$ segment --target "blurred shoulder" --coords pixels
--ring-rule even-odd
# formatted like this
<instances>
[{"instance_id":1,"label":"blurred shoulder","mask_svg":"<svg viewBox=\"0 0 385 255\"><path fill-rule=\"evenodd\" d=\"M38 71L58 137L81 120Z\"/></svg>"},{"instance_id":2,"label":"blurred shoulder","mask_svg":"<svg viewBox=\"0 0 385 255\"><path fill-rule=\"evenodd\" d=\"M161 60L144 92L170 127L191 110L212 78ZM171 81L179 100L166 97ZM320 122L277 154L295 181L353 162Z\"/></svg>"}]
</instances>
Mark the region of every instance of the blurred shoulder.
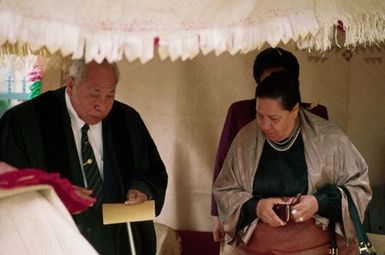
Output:
<instances>
[{"instance_id":1,"label":"blurred shoulder","mask_svg":"<svg viewBox=\"0 0 385 255\"><path fill-rule=\"evenodd\" d=\"M343 130L331 122L310 112L306 110L301 110L301 120L303 124L304 131L313 137L317 139L326 143L334 143L338 140L343 140L348 139L346 135Z\"/></svg>"},{"instance_id":2,"label":"blurred shoulder","mask_svg":"<svg viewBox=\"0 0 385 255\"><path fill-rule=\"evenodd\" d=\"M256 119L254 119L254 120L247 124L239 131L234 139L234 143L246 145L247 144L253 144L256 142L258 134L261 134L261 131L259 129L258 124Z\"/></svg>"}]
</instances>

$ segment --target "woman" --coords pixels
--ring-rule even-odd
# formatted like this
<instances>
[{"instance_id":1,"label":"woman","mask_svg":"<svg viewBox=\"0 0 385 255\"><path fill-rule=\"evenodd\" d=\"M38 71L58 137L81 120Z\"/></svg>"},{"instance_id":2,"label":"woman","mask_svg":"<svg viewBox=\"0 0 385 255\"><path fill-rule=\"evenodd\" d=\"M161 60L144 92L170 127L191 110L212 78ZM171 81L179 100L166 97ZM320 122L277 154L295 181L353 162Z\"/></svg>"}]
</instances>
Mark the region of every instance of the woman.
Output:
<instances>
[{"instance_id":1,"label":"woman","mask_svg":"<svg viewBox=\"0 0 385 255\"><path fill-rule=\"evenodd\" d=\"M231 244L238 246L240 253L249 254L328 254L331 232L327 231L330 220L336 223L337 241L340 254L356 254L355 233L350 218L345 196L338 186L346 187L354 200L362 220L371 195L366 163L358 151L341 130L327 121L300 108L300 96L298 79L283 71L274 73L262 81L256 91L256 103L257 119L246 126L239 132L231 146L221 172L214 185L214 193L218 206L220 220ZM277 215L272 207L277 204L293 204L290 208L290 220L286 222Z\"/></svg>"}]
</instances>

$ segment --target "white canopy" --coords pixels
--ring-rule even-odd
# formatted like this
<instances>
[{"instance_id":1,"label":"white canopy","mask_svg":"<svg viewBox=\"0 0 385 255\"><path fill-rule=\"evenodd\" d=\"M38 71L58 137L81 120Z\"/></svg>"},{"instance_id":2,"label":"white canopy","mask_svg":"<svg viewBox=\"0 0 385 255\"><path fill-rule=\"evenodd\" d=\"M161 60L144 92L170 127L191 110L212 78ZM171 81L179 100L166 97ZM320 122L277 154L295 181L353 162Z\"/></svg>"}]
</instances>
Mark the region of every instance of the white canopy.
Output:
<instances>
[{"instance_id":1,"label":"white canopy","mask_svg":"<svg viewBox=\"0 0 385 255\"><path fill-rule=\"evenodd\" d=\"M279 42L287 43L292 40L300 49L311 49L323 51L330 49L336 38L336 28L345 31L341 46L355 46L359 44L375 44L383 42L385 37L385 0L379 0L241 0L165 0L161 1L149 0L119 0L114 1L102 0L0 0L0 43L27 43L33 51L45 46L51 54L59 50L63 56L72 54L73 58L85 57L87 61L94 60L99 62L106 58L110 61L118 61L124 56L130 61L139 58L143 63L153 58L155 49L157 49L162 59L169 57L173 60L180 58L184 60L193 58L200 52L204 54L214 51L217 55L227 51L232 54L240 52L244 53L261 47L266 43L275 47Z\"/></svg>"}]
</instances>

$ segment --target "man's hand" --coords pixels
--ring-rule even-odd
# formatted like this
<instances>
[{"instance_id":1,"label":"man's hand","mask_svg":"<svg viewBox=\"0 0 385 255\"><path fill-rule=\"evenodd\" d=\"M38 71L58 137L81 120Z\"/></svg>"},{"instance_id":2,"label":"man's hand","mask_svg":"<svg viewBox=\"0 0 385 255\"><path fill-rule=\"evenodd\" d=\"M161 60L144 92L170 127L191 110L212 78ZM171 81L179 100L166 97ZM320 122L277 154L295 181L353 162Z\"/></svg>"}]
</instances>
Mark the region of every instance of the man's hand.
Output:
<instances>
[{"instance_id":1,"label":"man's hand","mask_svg":"<svg viewBox=\"0 0 385 255\"><path fill-rule=\"evenodd\" d=\"M7 163L0 161L0 174L8 172L17 170L18 169L12 166L7 164Z\"/></svg>"},{"instance_id":2,"label":"man's hand","mask_svg":"<svg viewBox=\"0 0 385 255\"><path fill-rule=\"evenodd\" d=\"M87 189L76 185L72 185L76 192L77 196L85 200L89 203L88 206L89 207L93 206L93 205L96 201L96 199L90 195L92 195L92 190ZM70 213L75 215L78 214L82 212L87 209L85 209L83 210ZM82 203L84 203L83 201Z\"/></svg>"},{"instance_id":3,"label":"man's hand","mask_svg":"<svg viewBox=\"0 0 385 255\"><path fill-rule=\"evenodd\" d=\"M213 238L215 242L220 242L224 240L224 238L225 234L222 226L219 221L219 217L217 216L212 216L213 226Z\"/></svg>"},{"instance_id":4,"label":"man's hand","mask_svg":"<svg viewBox=\"0 0 385 255\"><path fill-rule=\"evenodd\" d=\"M92 195L92 190L91 190L75 185L72 186L75 188L76 192L77 195L82 198L88 200L92 201L92 199L95 203L95 198L94 198L90 195Z\"/></svg>"},{"instance_id":5,"label":"man's hand","mask_svg":"<svg viewBox=\"0 0 385 255\"><path fill-rule=\"evenodd\" d=\"M287 204L288 202L281 198L268 198L264 199L260 199L257 205L256 211L257 217L266 223L273 227L285 226L283 225L287 224L281 220L278 215L274 212L273 207L276 204Z\"/></svg>"},{"instance_id":6,"label":"man's hand","mask_svg":"<svg viewBox=\"0 0 385 255\"><path fill-rule=\"evenodd\" d=\"M128 191L126 196L127 200L126 199L125 204L130 205L140 204L148 200L148 199L147 195L140 191L135 189L132 189Z\"/></svg>"}]
</instances>

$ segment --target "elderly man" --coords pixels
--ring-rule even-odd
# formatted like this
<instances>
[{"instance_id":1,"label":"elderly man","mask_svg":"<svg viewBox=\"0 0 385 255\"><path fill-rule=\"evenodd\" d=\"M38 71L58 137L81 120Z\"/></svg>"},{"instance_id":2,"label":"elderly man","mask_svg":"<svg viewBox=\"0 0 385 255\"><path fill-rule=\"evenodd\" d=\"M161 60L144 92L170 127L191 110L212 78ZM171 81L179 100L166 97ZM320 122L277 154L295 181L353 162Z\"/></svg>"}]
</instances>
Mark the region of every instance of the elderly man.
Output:
<instances>
[{"instance_id":1,"label":"elderly man","mask_svg":"<svg viewBox=\"0 0 385 255\"><path fill-rule=\"evenodd\" d=\"M34 99L21 104L7 111L0 120L0 159L19 168L31 167L59 173L78 186L79 192L95 197L97 201L92 208L74 217L79 229L100 254L131 254L126 224L121 224L103 226L101 204L106 202L138 204L150 199L155 200L156 214L160 213L163 205L167 183L167 174L155 144L139 114L131 107L115 100L115 92L119 77L118 67L105 61L100 64L94 62L86 63L82 60L76 60L71 65L66 87L47 92ZM153 222L139 222L132 225L137 254L155 254L156 242Z\"/></svg>"}]
</instances>

